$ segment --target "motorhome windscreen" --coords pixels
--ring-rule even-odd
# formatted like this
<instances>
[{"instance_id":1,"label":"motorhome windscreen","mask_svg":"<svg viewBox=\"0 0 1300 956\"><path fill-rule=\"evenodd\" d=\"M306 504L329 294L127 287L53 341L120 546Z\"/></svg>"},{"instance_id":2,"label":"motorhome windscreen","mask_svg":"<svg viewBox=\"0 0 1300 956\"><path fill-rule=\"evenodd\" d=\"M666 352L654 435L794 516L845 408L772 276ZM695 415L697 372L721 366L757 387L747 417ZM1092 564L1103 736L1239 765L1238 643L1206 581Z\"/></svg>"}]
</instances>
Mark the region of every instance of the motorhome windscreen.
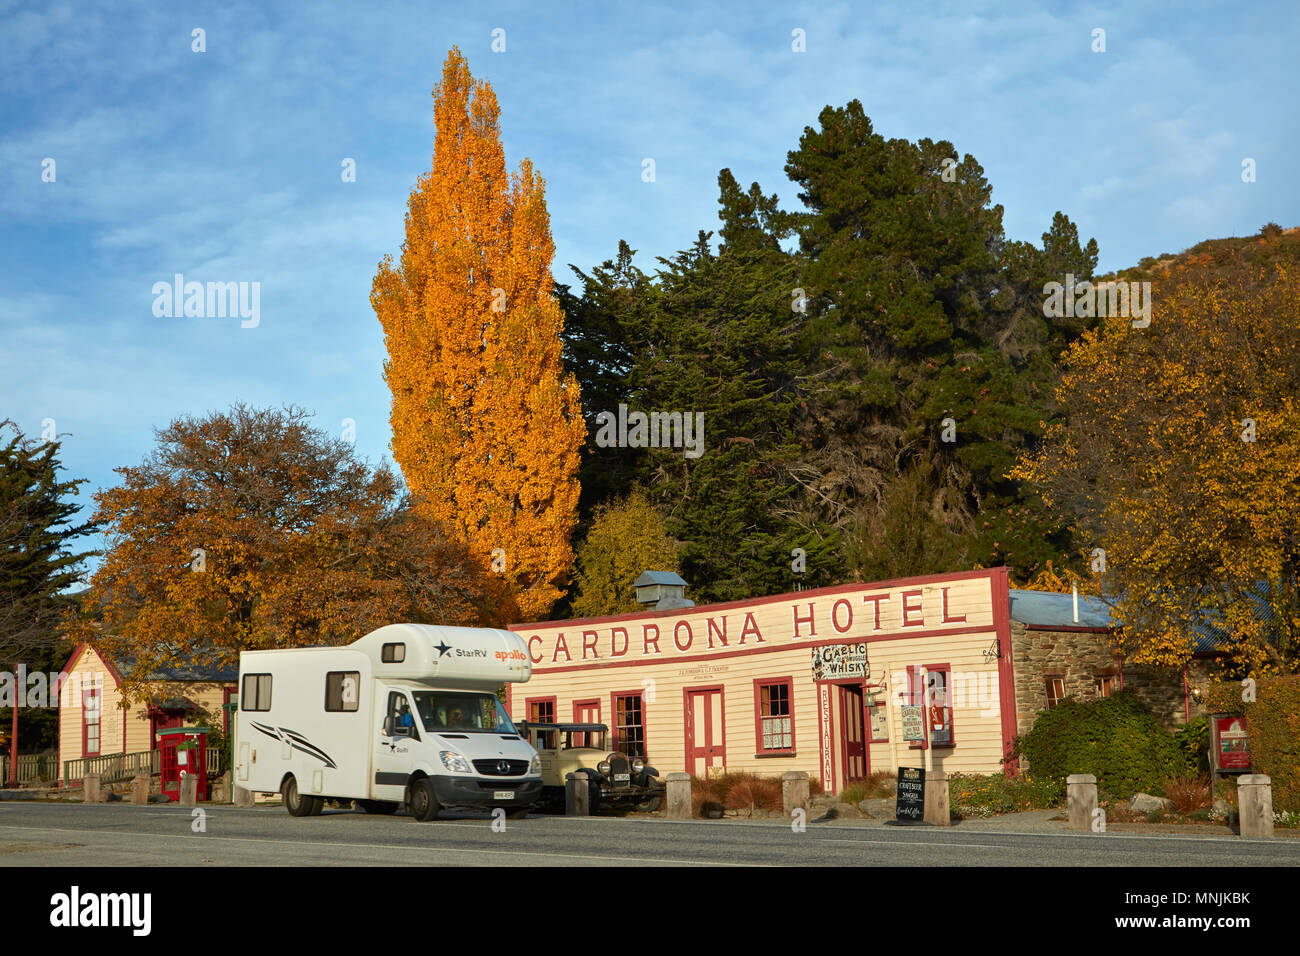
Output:
<instances>
[{"instance_id":1,"label":"motorhome windscreen","mask_svg":"<svg viewBox=\"0 0 1300 956\"><path fill-rule=\"evenodd\" d=\"M424 727L430 732L491 733L513 734L517 732L497 697L493 695L483 694L434 691L414 691L412 696Z\"/></svg>"}]
</instances>

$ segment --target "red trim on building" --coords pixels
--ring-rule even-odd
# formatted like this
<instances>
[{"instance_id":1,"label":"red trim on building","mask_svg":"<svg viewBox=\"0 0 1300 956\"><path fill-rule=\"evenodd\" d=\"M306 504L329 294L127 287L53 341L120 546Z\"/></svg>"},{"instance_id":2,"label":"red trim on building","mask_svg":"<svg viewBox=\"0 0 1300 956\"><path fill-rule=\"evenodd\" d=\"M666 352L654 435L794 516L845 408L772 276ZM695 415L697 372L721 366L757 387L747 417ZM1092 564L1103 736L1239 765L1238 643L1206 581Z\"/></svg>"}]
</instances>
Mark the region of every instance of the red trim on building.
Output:
<instances>
[{"instance_id":1,"label":"red trim on building","mask_svg":"<svg viewBox=\"0 0 1300 956\"><path fill-rule=\"evenodd\" d=\"M576 723L601 723L601 700L598 698L576 699L572 702L572 720ZM596 715L594 720L589 720L582 716L580 712L583 708L589 708L593 705L596 709Z\"/></svg>"},{"instance_id":2,"label":"red trim on building","mask_svg":"<svg viewBox=\"0 0 1300 956\"><path fill-rule=\"evenodd\" d=\"M700 605L690 608L643 611L611 616L566 620L562 622L550 621L521 622L508 626L511 631L560 624L570 629L577 625L671 617L745 607L753 607L790 601L801 602L815 597L857 592L867 589L875 591L907 585L984 578L996 579L1000 571L1004 583L1007 579L1006 568L993 568L973 571L931 575L827 587L708 605Z\"/></svg>"},{"instance_id":3,"label":"red trim on building","mask_svg":"<svg viewBox=\"0 0 1300 956\"><path fill-rule=\"evenodd\" d=\"M102 711L103 703L103 692L102 685L93 685L89 690L82 688L81 693L81 705L80 709L82 732L82 759L101 755L103 748L103 715ZM97 748L93 752L88 749L88 726L86 701L88 697L96 702L95 710L97 714Z\"/></svg>"},{"instance_id":4,"label":"red trim on building","mask_svg":"<svg viewBox=\"0 0 1300 956\"><path fill-rule=\"evenodd\" d=\"M691 654L681 654L669 657L654 657L628 661L617 661L533 668L533 674L551 674L574 671L596 672L608 668L636 666L650 666L662 664L676 664L725 658L733 658L760 653L779 652L799 648L811 648L849 643L877 643L895 640L911 640L942 636L960 636L969 634L990 633L996 631L996 621L992 624L959 628L937 629L909 633L874 636L846 637L820 641L790 640L781 643L749 648L695 655Z\"/></svg>"},{"instance_id":5,"label":"red trim on building","mask_svg":"<svg viewBox=\"0 0 1300 956\"><path fill-rule=\"evenodd\" d=\"M1010 627L1010 601L1008 568L996 568L992 591L994 624L1000 652L998 664L1001 729L1005 774L1013 777L1018 771L1018 762L1011 758L1018 729L1012 643Z\"/></svg>"},{"instance_id":6,"label":"red trim on building","mask_svg":"<svg viewBox=\"0 0 1300 956\"><path fill-rule=\"evenodd\" d=\"M710 764L707 750L710 746L721 748L721 765L725 771L727 764L727 752L725 726L725 686L721 684L682 687L685 724L684 755L687 772L694 774L695 758L692 753L697 747L691 712L691 698L693 694L711 694L715 692L720 696L719 712L721 716L720 736L716 739L711 732L712 722L712 709L706 696L704 712L705 728L705 753L700 756L704 763L706 778Z\"/></svg>"}]
</instances>

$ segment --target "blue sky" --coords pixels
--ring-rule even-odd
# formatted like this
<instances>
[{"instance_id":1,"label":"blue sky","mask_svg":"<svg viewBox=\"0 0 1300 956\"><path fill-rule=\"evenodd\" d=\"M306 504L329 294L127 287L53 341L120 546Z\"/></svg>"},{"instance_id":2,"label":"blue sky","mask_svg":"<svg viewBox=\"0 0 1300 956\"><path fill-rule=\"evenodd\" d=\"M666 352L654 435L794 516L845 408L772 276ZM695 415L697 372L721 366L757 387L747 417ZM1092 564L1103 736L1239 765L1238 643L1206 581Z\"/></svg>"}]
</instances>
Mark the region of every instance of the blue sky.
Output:
<instances>
[{"instance_id":1,"label":"blue sky","mask_svg":"<svg viewBox=\"0 0 1300 956\"><path fill-rule=\"evenodd\" d=\"M784 3L676 4L222 4L217 12L186 3L36 4L0 1L0 412L34 436L53 418L70 476L90 478L82 493L115 483L114 467L139 463L153 445L153 430L177 416L248 404L306 406L330 432L354 419L358 451L374 463L389 456L389 396L382 379L383 341L368 295L379 258L401 249L406 198L433 151L432 92L448 49L457 44L498 95L508 164L529 157L545 178L560 281L613 256L622 237L646 270L716 225L716 176L723 166L797 207L796 190L783 174L785 156L822 108L860 98L877 131L888 137L947 139L982 163L1009 238L1037 241L1059 208L1099 243L1103 272L1216 237L1253 234L1265 222L1300 225L1298 86L1300 6L1291 1L1249 4ZM180 272L189 280L260 282L260 324L244 329L237 318L155 318L152 287ZM343 159L356 160L356 183L341 180ZM1256 161L1257 182L1241 182L1246 157ZM193 29L205 30L206 53L192 52ZM656 160L656 182L641 180L646 157ZM42 182L44 159L55 160L55 182ZM796 28L806 35L806 53L791 51ZM1092 51L1096 28L1105 29L1105 53ZM497 28L505 31L505 52L490 50Z\"/></svg>"}]
</instances>

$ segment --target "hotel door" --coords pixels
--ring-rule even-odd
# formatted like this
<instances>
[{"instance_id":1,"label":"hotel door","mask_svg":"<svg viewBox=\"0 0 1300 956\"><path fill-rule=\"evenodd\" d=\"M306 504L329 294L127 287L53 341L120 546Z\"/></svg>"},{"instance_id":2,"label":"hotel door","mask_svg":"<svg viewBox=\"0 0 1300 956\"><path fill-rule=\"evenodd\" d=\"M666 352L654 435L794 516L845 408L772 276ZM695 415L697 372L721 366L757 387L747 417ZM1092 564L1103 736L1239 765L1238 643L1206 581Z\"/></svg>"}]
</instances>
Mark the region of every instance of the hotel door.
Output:
<instances>
[{"instance_id":1,"label":"hotel door","mask_svg":"<svg viewBox=\"0 0 1300 956\"><path fill-rule=\"evenodd\" d=\"M866 746L864 728L864 711L862 690L860 686L838 685L837 690L840 702L839 715L842 741L843 783L847 784L864 779L866 775Z\"/></svg>"},{"instance_id":2,"label":"hotel door","mask_svg":"<svg viewBox=\"0 0 1300 956\"><path fill-rule=\"evenodd\" d=\"M725 767L725 730L723 718L723 691L721 687L714 688L690 689L685 691L685 738L686 764L688 772L695 776L706 777L710 766Z\"/></svg>"}]
</instances>

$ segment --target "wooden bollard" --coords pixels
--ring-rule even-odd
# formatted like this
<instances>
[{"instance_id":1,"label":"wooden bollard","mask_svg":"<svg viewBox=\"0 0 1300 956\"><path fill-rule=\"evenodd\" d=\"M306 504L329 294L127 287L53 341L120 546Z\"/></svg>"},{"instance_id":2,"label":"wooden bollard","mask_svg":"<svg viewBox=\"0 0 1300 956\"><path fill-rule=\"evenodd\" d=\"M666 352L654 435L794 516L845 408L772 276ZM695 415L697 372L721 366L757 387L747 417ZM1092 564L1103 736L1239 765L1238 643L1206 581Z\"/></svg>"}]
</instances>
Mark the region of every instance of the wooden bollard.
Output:
<instances>
[{"instance_id":1,"label":"wooden bollard","mask_svg":"<svg viewBox=\"0 0 1300 956\"><path fill-rule=\"evenodd\" d=\"M1098 806L1097 777L1092 774L1072 774L1067 777L1067 798L1069 829L1087 831L1091 829L1093 812Z\"/></svg>"},{"instance_id":2,"label":"wooden bollard","mask_svg":"<svg viewBox=\"0 0 1300 956\"><path fill-rule=\"evenodd\" d=\"M666 816L670 818L683 819L690 819L692 814L691 778L689 774L682 772L669 773L666 779Z\"/></svg>"},{"instance_id":3,"label":"wooden bollard","mask_svg":"<svg viewBox=\"0 0 1300 956\"><path fill-rule=\"evenodd\" d=\"M146 805L148 801L151 779L149 775L141 773L134 776L132 784L132 794L131 801L133 805Z\"/></svg>"},{"instance_id":4,"label":"wooden bollard","mask_svg":"<svg viewBox=\"0 0 1300 956\"><path fill-rule=\"evenodd\" d=\"M1240 822L1240 836L1250 838L1272 838L1274 834L1274 825L1271 792L1271 778L1263 774L1248 774L1237 777L1239 818Z\"/></svg>"},{"instance_id":5,"label":"wooden bollard","mask_svg":"<svg viewBox=\"0 0 1300 956\"><path fill-rule=\"evenodd\" d=\"M180 783L180 794L179 805L183 807L195 807L197 803L197 790L198 778L196 774L184 773L181 778Z\"/></svg>"},{"instance_id":6,"label":"wooden bollard","mask_svg":"<svg viewBox=\"0 0 1300 956\"><path fill-rule=\"evenodd\" d=\"M924 795L924 821L933 825L946 827L951 825L950 802L950 793L947 773L943 771L931 771L926 773Z\"/></svg>"},{"instance_id":7,"label":"wooden bollard","mask_svg":"<svg viewBox=\"0 0 1300 956\"><path fill-rule=\"evenodd\" d=\"M101 797L100 774L88 774L84 777L83 784L83 802L88 804L102 802Z\"/></svg>"},{"instance_id":8,"label":"wooden bollard","mask_svg":"<svg viewBox=\"0 0 1300 956\"><path fill-rule=\"evenodd\" d=\"M571 773L566 775L565 812L567 816L590 816L590 785L588 775Z\"/></svg>"},{"instance_id":9,"label":"wooden bollard","mask_svg":"<svg viewBox=\"0 0 1300 956\"><path fill-rule=\"evenodd\" d=\"M783 813L785 817L792 817L797 808L807 812L810 800L810 789L809 776L806 771L790 771L783 774L782 779Z\"/></svg>"}]
</instances>

